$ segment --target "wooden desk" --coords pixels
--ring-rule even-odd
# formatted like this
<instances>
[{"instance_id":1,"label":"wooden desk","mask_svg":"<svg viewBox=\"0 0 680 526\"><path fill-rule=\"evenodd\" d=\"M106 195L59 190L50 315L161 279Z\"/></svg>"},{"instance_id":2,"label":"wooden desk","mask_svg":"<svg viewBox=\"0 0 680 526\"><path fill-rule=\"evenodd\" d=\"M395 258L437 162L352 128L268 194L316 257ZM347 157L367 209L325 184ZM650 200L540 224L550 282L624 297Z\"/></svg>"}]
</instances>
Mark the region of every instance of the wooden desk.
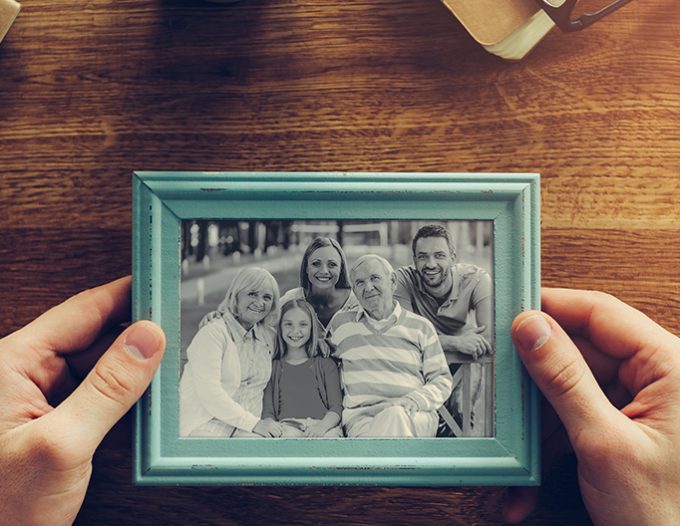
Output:
<instances>
[{"instance_id":1,"label":"wooden desk","mask_svg":"<svg viewBox=\"0 0 680 526\"><path fill-rule=\"evenodd\" d=\"M543 176L543 279L545 284L604 289L614 293L680 334L680 203L680 65L678 61L680 13L675 1L635 2L581 34L565 35L555 31L522 63L507 63L481 50L437 0L410 1L362 0L344 2L249 0L229 7L188 0L133 0L72 2L24 0L22 12L0 48L0 298L0 335L17 329L49 306L80 290L130 272L131 172L136 170L539 171ZM138 488L131 485L129 440L106 442L95 459L95 474L78 524L347 524L500 524L501 489L269 488ZM564 462L546 483L545 500L528 524L577 525L589 523L577 493L573 462Z\"/></svg>"}]
</instances>

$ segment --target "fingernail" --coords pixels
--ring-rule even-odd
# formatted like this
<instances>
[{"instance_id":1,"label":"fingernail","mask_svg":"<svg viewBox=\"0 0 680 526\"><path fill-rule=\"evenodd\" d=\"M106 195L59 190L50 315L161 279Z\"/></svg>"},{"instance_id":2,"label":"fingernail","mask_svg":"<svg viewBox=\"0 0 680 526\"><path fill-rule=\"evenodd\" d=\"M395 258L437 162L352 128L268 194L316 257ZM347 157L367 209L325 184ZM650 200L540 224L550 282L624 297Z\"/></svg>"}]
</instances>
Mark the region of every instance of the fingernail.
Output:
<instances>
[{"instance_id":1,"label":"fingernail","mask_svg":"<svg viewBox=\"0 0 680 526\"><path fill-rule=\"evenodd\" d=\"M535 314L524 319L516 329L514 333L514 339L516 344L524 351L534 351L539 349L547 342L551 335L551 329L544 317L539 314Z\"/></svg>"},{"instance_id":2,"label":"fingernail","mask_svg":"<svg viewBox=\"0 0 680 526\"><path fill-rule=\"evenodd\" d=\"M137 324L132 326L126 336L124 346L125 350L137 358L143 359L147 359L154 355L159 348L159 340L157 331L145 324Z\"/></svg>"}]
</instances>

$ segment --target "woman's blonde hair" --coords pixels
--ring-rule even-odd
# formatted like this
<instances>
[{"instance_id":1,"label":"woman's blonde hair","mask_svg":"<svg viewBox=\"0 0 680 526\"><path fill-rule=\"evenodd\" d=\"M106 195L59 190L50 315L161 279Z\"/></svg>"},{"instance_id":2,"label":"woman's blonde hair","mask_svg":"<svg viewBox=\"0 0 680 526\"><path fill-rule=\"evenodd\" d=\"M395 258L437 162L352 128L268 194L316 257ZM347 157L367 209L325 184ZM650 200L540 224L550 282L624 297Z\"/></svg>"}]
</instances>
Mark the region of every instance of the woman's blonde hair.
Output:
<instances>
[{"instance_id":1,"label":"woman's blonde hair","mask_svg":"<svg viewBox=\"0 0 680 526\"><path fill-rule=\"evenodd\" d=\"M217 310L221 313L228 312L236 318L240 318L237 309L237 295L244 290L258 290L265 286L269 286L272 290L272 303L270 311L260 323L273 327L276 325L279 316L280 298L279 288L275 279L270 272L260 267L249 267L241 270L232 281L228 289L224 299L219 305Z\"/></svg>"},{"instance_id":2,"label":"woman's blonde hair","mask_svg":"<svg viewBox=\"0 0 680 526\"><path fill-rule=\"evenodd\" d=\"M277 330L277 337L274 359L281 359L286 355L287 346L282 336L281 322L285 313L296 308L300 309L304 312L308 314L311 324L310 333L310 337L305 344L305 349L308 357L311 358L318 355L328 357L328 350L327 346L321 345L322 339L320 341L318 325L315 312L312 306L307 301L300 299L291 299L281 306L281 313Z\"/></svg>"}]
</instances>

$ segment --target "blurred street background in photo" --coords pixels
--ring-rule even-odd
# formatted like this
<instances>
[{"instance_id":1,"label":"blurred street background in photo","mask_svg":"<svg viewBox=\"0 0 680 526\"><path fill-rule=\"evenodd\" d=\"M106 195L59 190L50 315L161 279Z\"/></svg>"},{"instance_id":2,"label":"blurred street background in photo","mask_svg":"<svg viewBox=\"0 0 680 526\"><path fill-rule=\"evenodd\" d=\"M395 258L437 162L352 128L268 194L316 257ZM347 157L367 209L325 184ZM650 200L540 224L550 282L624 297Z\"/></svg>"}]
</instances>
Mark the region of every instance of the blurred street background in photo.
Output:
<instances>
[{"instance_id":1,"label":"blurred street background in photo","mask_svg":"<svg viewBox=\"0 0 680 526\"><path fill-rule=\"evenodd\" d=\"M412 263L411 240L419 228L425 224L438 223L447 227L455 244L458 262L471 263L481 267L493 275L492 253L493 225L492 221L371 221L224 221L197 220L182 222L181 341L181 363L182 369L186 359L186 349L198 329L198 323L205 314L216 309L238 271L247 266L260 266L270 271L278 283L281 295L291 289L299 286L299 269L305 249L316 236L335 238L345 250L349 267L358 256L370 253L378 254L389 260L395 268Z\"/></svg>"}]
</instances>

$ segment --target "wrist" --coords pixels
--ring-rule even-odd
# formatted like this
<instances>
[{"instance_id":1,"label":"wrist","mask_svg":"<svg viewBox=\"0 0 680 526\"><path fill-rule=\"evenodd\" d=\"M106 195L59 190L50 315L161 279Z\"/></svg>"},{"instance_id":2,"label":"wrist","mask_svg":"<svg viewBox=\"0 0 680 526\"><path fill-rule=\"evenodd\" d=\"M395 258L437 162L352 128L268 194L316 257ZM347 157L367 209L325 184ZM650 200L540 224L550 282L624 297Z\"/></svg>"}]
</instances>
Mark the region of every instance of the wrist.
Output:
<instances>
[{"instance_id":1,"label":"wrist","mask_svg":"<svg viewBox=\"0 0 680 526\"><path fill-rule=\"evenodd\" d=\"M437 336L439 336L440 344L442 345L442 349L446 352L457 352L459 348L460 336L452 335L445 335L441 334Z\"/></svg>"}]
</instances>

